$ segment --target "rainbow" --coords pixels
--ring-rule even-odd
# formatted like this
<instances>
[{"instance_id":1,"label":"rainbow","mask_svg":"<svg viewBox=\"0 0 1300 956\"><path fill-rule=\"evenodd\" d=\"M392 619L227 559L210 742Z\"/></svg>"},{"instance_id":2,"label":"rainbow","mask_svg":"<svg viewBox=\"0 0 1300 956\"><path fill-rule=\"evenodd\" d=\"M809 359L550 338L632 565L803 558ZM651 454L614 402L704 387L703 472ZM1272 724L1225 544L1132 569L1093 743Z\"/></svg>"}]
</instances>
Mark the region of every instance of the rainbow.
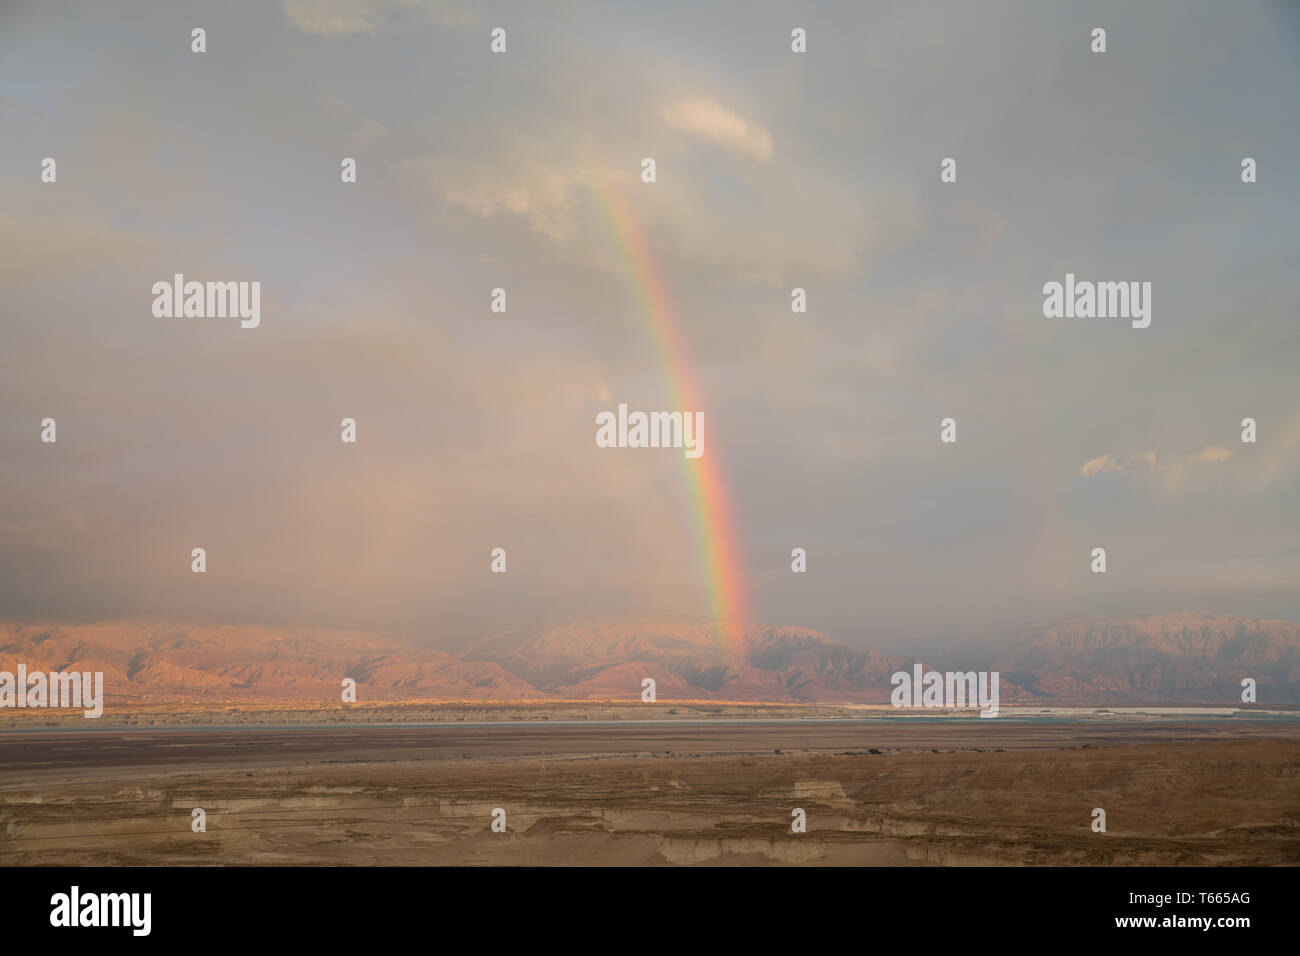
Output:
<instances>
[{"instance_id":1,"label":"rainbow","mask_svg":"<svg viewBox=\"0 0 1300 956\"><path fill-rule=\"evenodd\" d=\"M715 625L722 641L734 653L741 651L746 617L742 567L738 554L726 484L715 445L698 459L683 459L701 568L708 582ZM684 411L703 411L683 338L673 312L667 286L642 229L627 205L610 186L597 180L588 183L605 217L640 296L650 333L660 353L674 409Z\"/></svg>"}]
</instances>

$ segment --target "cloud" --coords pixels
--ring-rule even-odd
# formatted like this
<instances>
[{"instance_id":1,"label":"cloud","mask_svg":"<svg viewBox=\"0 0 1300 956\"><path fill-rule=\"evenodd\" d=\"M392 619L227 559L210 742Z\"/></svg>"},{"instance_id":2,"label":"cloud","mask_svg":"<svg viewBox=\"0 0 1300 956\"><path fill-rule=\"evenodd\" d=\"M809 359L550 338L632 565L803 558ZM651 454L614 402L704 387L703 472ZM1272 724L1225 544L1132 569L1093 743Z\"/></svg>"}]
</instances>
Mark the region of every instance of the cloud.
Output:
<instances>
[{"instance_id":1,"label":"cloud","mask_svg":"<svg viewBox=\"0 0 1300 956\"><path fill-rule=\"evenodd\" d=\"M762 127L752 123L711 99L691 98L679 101L666 107L663 112L663 119L669 126L708 141L748 154L765 161L771 159L773 144L769 132Z\"/></svg>"},{"instance_id":2,"label":"cloud","mask_svg":"<svg viewBox=\"0 0 1300 956\"><path fill-rule=\"evenodd\" d=\"M1220 446L1209 446L1192 456L1193 461L1205 463L1212 463L1224 461L1233 456L1233 452Z\"/></svg>"},{"instance_id":3,"label":"cloud","mask_svg":"<svg viewBox=\"0 0 1300 956\"><path fill-rule=\"evenodd\" d=\"M362 149L366 149L375 144L391 138L392 132L387 126L370 117L366 117L359 126L348 135L349 143Z\"/></svg>"},{"instance_id":4,"label":"cloud","mask_svg":"<svg viewBox=\"0 0 1300 956\"><path fill-rule=\"evenodd\" d=\"M1233 456L1233 451L1219 446L1208 446L1200 451L1190 455L1178 453L1134 452L1125 456L1128 467L1149 471L1161 471L1180 470L1189 463L1206 464L1226 461ZM1079 473L1084 476L1113 471L1125 471L1125 466L1115 455L1108 454L1088 460L1081 466Z\"/></svg>"},{"instance_id":5,"label":"cloud","mask_svg":"<svg viewBox=\"0 0 1300 956\"><path fill-rule=\"evenodd\" d=\"M1217 484L1221 479L1209 477L1203 466L1221 463L1233 457L1233 451L1220 446L1208 446L1192 454L1173 452L1131 452L1121 457L1109 454L1091 459L1082 465L1078 474L1087 477L1106 472L1127 471L1141 475L1159 495L1170 498L1176 498L1183 494L1194 481L1203 488L1207 480Z\"/></svg>"},{"instance_id":6,"label":"cloud","mask_svg":"<svg viewBox=\"0 0 1300 956\"><path fill-rule=\"evenodd\" d=\"M455 0L284 0L285 13L294 24L306 32L327 36L342 36L356 34L373 34L386 25L387 14L395 8L419 10L425 13L430 22L440 27L466 26L475 20L470 7Z\"/></svg>"},{"instance_id":7,"label":"cloud","mask_svg":"<svg viewBox=\"0 0 1300 956\"><path fill-rule=\"evenodd\" d=\"M295 25L307 32L330 36L339 36L360 33L374 33L379 20L379 8L382 0L285 0L285 13Z\"/></svg>"},{"instance_id":8,"label":"cloud","mask_svg":"<svg viewBox=\"0 0 1300 956\"><path fill-rule=\"evenodd\" d=\"M0 163L0 291L6 304L0 379L0 603L10 615L72 610L333 618L440 641L608 603L613 609L704 605L680 456L606 454L594 444L594 414L621 401L661 408L671 392L610 207L657 262L727 485L757 617L864 634L853 595L862 542L880 601L871 627L906 642L1119 600L1160 608L1171 593L1158 558L1172 560L1188 593L1266 615L1300 606L1278 581L1300 561L1297 541L1274 517L1294 510L1300 472L1300 410L1282 256L1295 225L1281 206L1205 188L1194 144L1268 128L1274 152L1299 152L1296 127L1268 123L1299 66L1280 29L1251 33L1255 64L1280 79L1257 97L1223 44L1212 44L1216 69L1184 74L1177 51L1232 32L1229 12L1162 25L1158 13L1135 13L1147 68L1100 79L1077 71L1050 20L953 10L953 30L936 33L925 9L848 5L834 16L840 55L781 58L782 26L759 22L721 54L711 31L747 13L736 1L674 8L672 31L651 30L635 5L574 3L459 6L479 18L464 33L456 4L405 0L295 0L235 7L208 27L293 40L294 70L279 74L257 44L231 46L224 71L198 71L182 86L146 64L171 27L154 20L120 36L97 4L73 32L42 4L0 34L0 57L26 76L59 57L100 67L93 96L56 85L0 97L0 141L45 144L30 163ZM1204 295L1174 294L1180 333L1166 341L1042 323L1034 290L1086 249L1087 269L1122 279L1128 236L1147 250L1143 275L1177 291L1177 278L1214 262L1224 280ZM263 327L153 318L149 287L174 274L263 281ZM1123 598L1078 583L1076 549L1057 549L1076 520L1115 520L1114 540L1152 560L1130 563ZM922 422L955 411L986 426L954 468ZM811 591L765 558L793 538L825 559ZM995 37L1022 56L975 87L959 84ZM962 159L962 186L938 183L943 141L998 143ZM494 544L510 547L509 601L481 557ZM1101 157L1085 147L1100 122L1133 146ZM198 590L183 558L196 539L216 562ZM40 184L36 164L48 152L59 158L59 185ZM362 161L362 184L339 186L338 159ZM491 58L488 29L509 28L512 53ZM997 156L1023 154L1054 175L1032 177ZM509 288L510 314L487 312L488 290ZM936 576L959 582L945 601L924 601ZM875 508L861 496L863 475L897 508ZM59 445L36 442L45 415L58 418ZM344 414L360 422L359 446L338 441ZM1258 443L1237 440L1242 415L1258 418ZM1097 389L1097 368L1140 389ZM1226 338L1220 317L1239 304L1245 320ZM793 286L807 289L809 313L790 313ZM657 158L658 183L639 181L643 156ZM1186 98L1184 80L1222 93ZM873 81L906 73L904 88Z\"/></svg>"},{"instance_id":9,"label":"cloud","mask_svg":"<svg viewBox=\"0 0 1300 956\"><path fill-rule=\"evenodd\" d=\"M495 159L484 155L432 154L404 159L396 164L397 172L407 180L430 189L444 202L484 217L511 214L524 218L533 230L553 239L564 238L572 233L573 210L570 201L571 187L585 177L577 170L564 171L539 161L525 146L505 143Z\"/></svg>"},{"instance_id":10,"label":"cloud","mask_svg":"<svg viewBox=\"0 0 1300 956\"><path fill-rule=\"evenodd\" d=\"M1123 467L1112 455L1105 455L1086 461L1080 469L1080 475L1087 476L1108 471L1124 471Z\"/></svg>"}]
</instances>

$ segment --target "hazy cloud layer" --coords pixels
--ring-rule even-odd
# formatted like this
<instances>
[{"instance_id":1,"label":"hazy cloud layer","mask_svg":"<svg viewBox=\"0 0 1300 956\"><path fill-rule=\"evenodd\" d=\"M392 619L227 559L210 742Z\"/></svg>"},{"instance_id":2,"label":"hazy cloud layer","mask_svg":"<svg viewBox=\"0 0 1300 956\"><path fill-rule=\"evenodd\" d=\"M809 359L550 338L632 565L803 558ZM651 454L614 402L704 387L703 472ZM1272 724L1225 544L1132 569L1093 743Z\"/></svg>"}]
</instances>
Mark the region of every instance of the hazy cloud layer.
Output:
<instances>
[{"instance_id":1,"label":"hazy cloud layer","mask_svg":"<svg viewBox=\"0 0 1300 956\"><path fill-rule=\"evenodd\" d=\"M906 651L922 640L984 636L1043 618L1190 610L1300 618L1300 399L1293 277L1300 240L1300 12L1284 3L922 4L478 4L400 0L94 6L16 1L0 9L0 462L0 609L6 617L166 616L387 630L442 646L599 615L708 615L710 605L681 453L596 448L594 415L612 407L669 408L674 389L630 264L610 225L602 195L621 196L659 264L708 423L708 452L725 472L755 622L812 626L854 645ZM261 281L262 324L152 316L150 286L180 271L189 279ZM1065 277L1153 282L1152 327L1105 319L1044 319L1041 287ZM1088 53L1088 31L1106 25L1111 52ZM509 573L488 574L490 549L508 548ZM808 54L789 53L791 27L808 29ZM190 549L208 548L208 574L189 572ZM1240 183L1241 157L1258 159L1259 183ZM359 444L338 441L343 416L358 420ZM1108 548L1108 575L1088 572L1095 546ZM509 53L488 52L494 26L508 29ZM358 159L358 183L339 183L342 157ZM957 419L957 445L939 443L940 419ZM39 443L43 417L58 419L57 445ZM808 574L789 572L794 546L808 549ZM958 182L939 183L939 161L957 158ZM193 26L207 29L208 53L189 52ZM43 157L57 158L58 184L39 181ZM1239 442L1245 416L1258 420L1259 443ZM659 182L640 183L642 158L656 158ZM807 289L808 313L790 312L793 286ZM509 292L505 315L488 310L495 287Z\"/></svg>"}]
</instances>

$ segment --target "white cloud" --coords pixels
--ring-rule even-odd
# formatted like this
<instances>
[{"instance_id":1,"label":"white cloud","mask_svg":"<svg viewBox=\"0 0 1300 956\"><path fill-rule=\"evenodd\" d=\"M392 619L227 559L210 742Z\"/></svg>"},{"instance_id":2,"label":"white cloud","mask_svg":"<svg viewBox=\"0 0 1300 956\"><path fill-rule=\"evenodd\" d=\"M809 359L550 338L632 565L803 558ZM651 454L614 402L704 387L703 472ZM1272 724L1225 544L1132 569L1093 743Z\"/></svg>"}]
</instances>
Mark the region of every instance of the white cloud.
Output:
<instances>
[{"instance_id":1,"label":"white cloud","mask_svg":"<svg viewBox=\"0 0 1300 956\"><path fill-rule=\"evenodd\" d=\"M379 20L379 7L382 0L285 0L285 13L297 26L307 32L330 36L338 36L359 33L374 33Z\"/></svg>"},{"instance_id":2,"label":"white cloud","mask_svg":"<svg viewBox=\"0 0 1300 956\"><path fill-rule=\"evenodd\" d=\"M1124 471L1123 467L1112 455L1105 455L1086 461L1080 469L1080 475L1087 476L1108 471Z\"/></svg>"},{"instance_id":3,"label":"white cloud","mask_svg":"<svg viewBox=\"0 0 1300 956\"><path fill-rule=\"evenodd\" d=\"M747 120L713 100L700 98L691 98L676 102L665 108L662 115L665 122L672 127L711 142L766 160L771 159L773 146L770 133L762 127Z\"/></svg>"},{"instance_id":4,"label":"white cloud","mask_svg":"<svg viewBox=\"0 0 1300 956\"><path fill-rule=\"evenodd\" d=\"M523 217L535 231L554 239L566 238L572 231L572 209L569 200L572 185L583 177L579 171L563 173L538 161L528 149L514 144L502 144L503 153L497 155L433 154L400 160L396 166L399 173L410 180L433 191L442 201L485 217L508 213Z\"/></svg>"},{"instance_id":5,"label":"white cloud","mask_svg":"<svg viewBox=\"0 0 1300 956\"><path fill-rule=\"evenodd\" d=\"M434 25L441 27L465 26L474 21L472 8L459 0L284 0L285 13L293 23L306 32L329 36L340 36L363 33L372 34L386 24L386 14L395 8L421 10Z\"/></svg>"},{"instance_id":6,"label":"white cloud","mask_svg":"<svg viewBox=\"0 0 1300 956\"><path fill-rule=\"evenodd\" d=\"M1131 452L1121 457L1108 454L1086 461L1078 472L1085 477L1111 471L1128 471L1142 476L1152 489L1164 497L1175 498L1191 488L1221 485L1224 480L1233 480L1231 475L1219 475L1205 469L1205 465L1222 463L1234 457L1234 451L1220 446L1208 446L1195 453L1167 452Z\"/></svg>"},{"instance_id":7,"label":"white cloud","mask_svg":"<svg viewBox=\"0 0 1300 956\"><path fill-rule=\"evenodd\" d=\"M1233 451L1219 446L1209 446L1191 455L1178 453L1134 452L1124 456L1129 468L1135 468L1151 472L1163 471L1170 472L1180 472L1190 463L1204 464L1224 462L1233 456ZM1125 471L1125 466L1116 456L1108 454L1087 461L1081 467L1079 473L1084 476L1113 471Z\"/></svg>"}]
</instances>

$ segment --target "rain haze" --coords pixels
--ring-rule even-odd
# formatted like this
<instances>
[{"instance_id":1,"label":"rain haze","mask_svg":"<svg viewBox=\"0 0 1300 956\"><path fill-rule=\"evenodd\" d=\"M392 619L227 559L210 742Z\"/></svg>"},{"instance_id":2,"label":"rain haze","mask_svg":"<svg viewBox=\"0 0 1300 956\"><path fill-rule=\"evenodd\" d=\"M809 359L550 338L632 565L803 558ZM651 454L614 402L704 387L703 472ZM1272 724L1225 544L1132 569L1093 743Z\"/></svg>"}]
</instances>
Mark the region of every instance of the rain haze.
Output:
<instances>
[{"instance_id":1,"label":"rain haze","mask_svg":"<svg viewBox=\"0 0 1300 956\"><path fill-rule=\"evenodd\" d=\"M0 9L0 617L84 621L121 617L357 628L442 648L589 619L710 619L720 573L733 576L745 622L813 627L855 647L902 651L932 642L973 640L1060 618L1193 611L1300 619L1300 335L1294 287L1300 236L1300 6L1281 2L811 4L774 10L743 3L472 3L369 0L94 5L8 0ZM596 417L618 408L702 412L704 452L598 447ZM1066 278L1151 283L1149 328L1115 318L1045 318L1043 286ZM261 282L260 322L154 315L154 283L187 280ZM719 494L700 507L693 471L708 464ZM807 28L808 55L790 55L793 25ZM1108 29L1107 53L1089 52L1093 27ZM507 550L509 573L490 573L492 548ZM1108 551L1108 574L1090 572L1094 547ZM806 549L808 573L791 573L791 549ZM57 420L57 444L40 442L42 419ZM192 548L206 549L207 573L191 574ZM1242 183L1242 158L1257 160L1258 182ZM357 443L339 441L343 418L356 420ZM509 36L504 56L488 48L495 27ZM939 181L943 158L956 159L956 182ZM57 160L57 183L41 182L44 158ZM343 158L356 159L356 183L340 181ZM206 30L206 53L191 53L193 28ZM954 419L957 442L940 442L942 419ZM1246 417L1257 420L1258 442L1241 441Z\"/></svg>"}]
</instances>

